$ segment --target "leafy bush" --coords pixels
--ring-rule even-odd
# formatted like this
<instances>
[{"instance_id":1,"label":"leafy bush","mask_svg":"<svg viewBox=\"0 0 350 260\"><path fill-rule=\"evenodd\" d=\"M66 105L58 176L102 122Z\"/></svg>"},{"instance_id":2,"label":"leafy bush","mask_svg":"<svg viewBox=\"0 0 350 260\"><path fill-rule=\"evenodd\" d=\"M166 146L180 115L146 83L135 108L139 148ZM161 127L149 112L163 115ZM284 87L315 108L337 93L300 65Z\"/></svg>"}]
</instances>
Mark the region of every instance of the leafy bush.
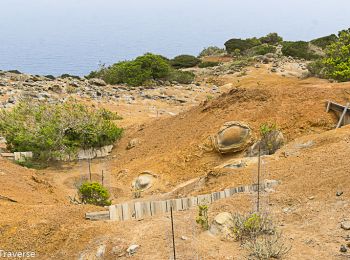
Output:
<instances>
[{"instance_id":1,"label":"leafy bush","mask_svg":"<svg viewBox=\"0 0 350 260\"><path fill-rule=\"evenodd\" d=\"M109 199L110 195L107 189L100 184L95 182L89 183L91 182L84 182L79 188L79 193L80 199L83 203L87 204L91 204L99 206L106 206L111 205L111 201Z\"/></svg>"},{"instance_id":2,"label":"leafy bush","mask_svg":"<svg viewBox=\"0 0 350 260\"><path fill-rule=\"evenodd\" d=\"M32 102L21 102L10 111L4 110L0 111L0 134L6 138L8 148L12 151L33 151L35 158L46 159L52 159L60 156L75 155L79 148L83 148L100 147L111 144L121 137L122 129L117 127L114 123L107 119L105 110L100 110L92 109L84 105L69 100L68 102L61 104L38 103Z\"/></svg>"},{"instance_id":3,"label":"leafy bush","mask_svg":"<svg viewBox=\"0 0 350 260\"><path fill-rule=\"evenodd\" d=\"M247 242L246 246L253 256L257 258L257 259L266 260L273 258L278 259L282 258L285 255L290 251L291 247L286 245L285 241L283 240L281 235L277 233L276 233L272 235L264 235Z\"/></svg>"},{"instance_id":4,"label":"leafy bush","mask_svg":"<svg viewBox=\"0 0 350 260\"><path fill-rule=\"evenodd\" d=\"M255 38L241 39L236 39L236 38L226 41L224 45L225 45L226 51L231 54L236 52L236 50L240 50L238 51L243 52L255 46L257 46L261 44L260 40L254 37Z\"/></svg>"},{"instance_id":5,"label":"leafy bush","mask_svg":"<svg viewBox=\"0 0 350 260\"><path fill-rule=\"evenodd\" d=\"M275 33L270 33L267 35L263 37L262 37L259 39L261 42L262 43L273 45L277 44L278 43L283 41L283 38L276 33L274 32Z\"/></svg>"},{"instance_id":6,"label":"leafy bush","mask_svg":"<svg viewBox=\"0 0 350 260\"><path fill-rule=\"evenodd\" d=\"M271 132L277 130L277 128L276 124L272 123L263 123L260 127L260 132L261 136L265 136Z\"/></svg>"},{"instance_id":7,"label":"leafy bush","mask_svg":"<svg viewBox=\"0 0 350 260\"><path fill-rule=\"evenodd\" d=\"M236 60L232 62L229 66L230 69L236 72L240 71L241 69L250 65L252 61L252 59L251 58L243 57L241 58Z\"/></svg>"},{"instance_id":8,"label":"leafy bush","mask_svg":"<svg viewBox=\"0 0 350 260\"><path fill-rule=\"evenodd\" d=\"M227 53L226 52L225 49L214 46L210 46L206 48L205 48L200 52L199 57L216 56L222 55Z\"/></svg>"},{"instance_id":9,"label":"leafy bush","mask_svg":"<svg viewBox=\"0 0 350 260\"><path fill-rule=\"evenodd\" d=\"M271 45L266 44L262 44L254 47L246 51L248 55L264 55L268 53L275 53L276 51L276 47Z\"/></svg>"},{"instance_id":10,"label":"leafy bush","mask_svg":"<svg viewBox=\"0 0 350 260\"><path fill-rule=\"evenodd\" d=\"M310 42L315 45L323 49L326 49L327 46L337 41L338 39L338 38L335 34L331 34L331 35L323 37L318 38L311 41Z\"/></svg>"},{"instance_id":11,"label":"leafy bush","mask_svg":"<svg viewBox=\"0 0 350 260\"><path fill-rule=\"evenodd\" d=\"M326 51L326 56L322 61L325 67L324 75L329 78L335 79L339 81L350 81L350 29L339 32L339 37L338 41L329 45Z\"/></svg>"},{"instance_id":12,"label":"leafy bush","mask_svg":"<svg viewBox=\"0 0 350 260\"><path fill-rule=\"evenodd\" d=\"M200 226L201 224L202 229L207 230L209 229L208 211L208 205L199 205L198 208L198 215L196 219L196 221Z\"/></svg>"},{"instance_id":13,"label":"leafy bush","mask_svg":"<svg viewBox=\"0 0 350 260\"><path fill-rule=\"evenodd\" d=\"M193 67L197 65L201 62L197 57L190 55L181 55L177 56L171 60L170 59L170 64L175 68L179 69L180 68L188 68Z\"/></svg>"},{"instance_id":14,"label":"leafy bush","mask_svg":"<svg viewBox=\"0 0 350 260\"><path fill-rule=\"evenodd\" d=\"M283 55L287 56L291 56L297 58L302 58L307 60L311 60L319 58L320 56L312 52L309 47L309 43L304 41L298 41L294 42L290 41L287 41L282 43L282 51Z\"/></svg>"},{"instance_id":15,"label":"leafy bush","mask_svg":"<svg viewBox=\"0 0 350 260\"><path fill-rule=\"evenodd\" d=\"M172 70L169 75L168 75L166 79L170 81L175 81L182 84L188 84L192 83L195 77L195 76L192 72L176 70Z\"/></svg>"},{"instance_id":16,"label":"leafy bush","mask_svg":"<svg viewBox=\"0 0 350 260\"><path fill-rule=\"evenodd\" d=\"M245 215L235 214L233 216L233 233L236 239L242 242L246 240L251 239L263 234L275 234L275 228L272 222L266 215L262 215L257 213L252 214Z\"/></svg>"},{"instance_id":17,"label":"leafy bush","mask_svg":"<svg viewBox=\"0 0 350 260\"><path fill-rule=\"evenodd\" d=\"M318 59L314 61L313 61L308 64L307 63L307 67L311 75L322 78L324 77L325 67L322 59Z\"/></svg>"},{"instance_id":18,"label":"leafy bush","mask_svg":"<svg viewBox=\"0 0 350 260\"><path fill-rule=\"evenodd\" d=\"M125 83L132 86L137 86L141 85L145 82L152 79L157 79L166 78L169 74L171 70L171 67L168 60L162 56L150 53L146 53L145 55L137 57L136 60L119 62L114 64L109 67L102 66L98 71L92 71L86 78L102 78L106 82L110 84L114 84Z\"/></svg>"},{"instance_id":19,"label":"leafy bush","mask_svg":"<svg viewBox=\"0 0 350 260\"><path fill-rule=\"evenodd\" d=\"M200 68L205 68L217 66L221 63L217 62L205 61L207 62L202 62L197 66Z\"/></svg>"}]
</instances>

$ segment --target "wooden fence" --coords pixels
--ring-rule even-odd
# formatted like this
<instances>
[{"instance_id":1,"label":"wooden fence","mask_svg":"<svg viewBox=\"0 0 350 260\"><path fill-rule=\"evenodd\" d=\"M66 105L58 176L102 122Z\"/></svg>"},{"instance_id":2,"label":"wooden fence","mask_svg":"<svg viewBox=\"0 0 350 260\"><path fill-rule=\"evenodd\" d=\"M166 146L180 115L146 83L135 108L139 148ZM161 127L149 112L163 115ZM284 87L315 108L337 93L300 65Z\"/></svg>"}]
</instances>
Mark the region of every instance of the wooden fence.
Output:
<instances>
[{"instance_id":1,"label":"wooden fence","mask_svg":"<svg viewBox=\"0 0 350 260\"><path fill-rule=\"evenodd\" d=\"M180 211L187 210L196 205L209 204L221 199L230 197L237 193L248 192L254 192L258 190L258 185L251 185L249 186L243 186L226 189L222 191L210 193L212 194L199 195L195 197L190 197L157 201L132 201L109 206L109 211L93 212L86 214L86 218L92 220L109 220L120 221L136 219L137 220L152 216L164 214L170 211L170 207L172 207L173 211ZM260 186L260 190L263 190L272 184L266 183Z\"/></svg>"}]
</instances>

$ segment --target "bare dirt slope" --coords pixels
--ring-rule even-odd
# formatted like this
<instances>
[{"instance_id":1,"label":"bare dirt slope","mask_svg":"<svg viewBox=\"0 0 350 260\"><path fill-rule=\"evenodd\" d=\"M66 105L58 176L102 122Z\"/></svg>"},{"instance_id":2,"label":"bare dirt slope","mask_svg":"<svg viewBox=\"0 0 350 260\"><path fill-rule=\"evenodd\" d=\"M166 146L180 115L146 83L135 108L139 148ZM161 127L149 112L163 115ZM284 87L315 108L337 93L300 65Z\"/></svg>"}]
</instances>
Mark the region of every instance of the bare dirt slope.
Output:
<instances>
[{"instance_id":1,"label":"bare dirt slope","mask_svg":"<svg viewBox=\"0 0 350 260\"><path fill-rule=\"evenodd\" d=\"M280 185L268 194L268 202L264 205L278 223L292 248L286 259L348 259L349 255L339 253L339 247L350 232L340 229L340 221L350 217L349 155L350 149L350 127L333 130L336 120L334 115L325 113L325 100L332 100L344 103L349 100L350 84L332 84L322 80L289 78L267 73L265 69L252 69L246 77L225 76L220 79L230 90L217 99L204 102L188 111L172 117L152 120L141 124L135 122L128 128L109 159L93 163L93 169L105 168L108 173L108 185L115 197L114 202L132 199L131 182L141 171L150 170L160 176L153 188L143 194L146 199L171 190L178 184L198 176L204 176L212 171L207 184L195 193L205 193L252 182L255 167L223 171L213 171L214 167L230 159L241 155L222 156L205 148L208 136L215 133L224 122L235 120L248 122L258 136L260 124L267 122L276 123L288 140L288 144L274 155L263 158L266 178L280 180ZM11 198L17 202L0 199L0 248L11 250L35 251L39 259L95 259L100 246L106 246L104 255L101 259L125 259L125 249L132 244L140 244L140 248L133 259L167 259L171 258L170 223L168 216L161 216L140 221L112 222L107 221L95 222L84 220L84 213L103 209L92 206L70 204L68 198L74 191L74 183L86 169L78 163L54 165L47 169L38 171L26 169L4 160L0 160L1 195ZM249 253L235 242L223 241L200 230L194 223L196 209L186 212L177 212L175 216L176 226L176 242L181 259L195 259L197 255L203 259L246 259ZM216 202L209 209L210 218L223 211L246 212L252 210L252 195L243 194ZM132 149L126 150L128 142L136 138L140 142ZM336 196L337 191L343 191L342 196ZM180 236L187 236L187 241Z\"/></svg>"}]
</instances>

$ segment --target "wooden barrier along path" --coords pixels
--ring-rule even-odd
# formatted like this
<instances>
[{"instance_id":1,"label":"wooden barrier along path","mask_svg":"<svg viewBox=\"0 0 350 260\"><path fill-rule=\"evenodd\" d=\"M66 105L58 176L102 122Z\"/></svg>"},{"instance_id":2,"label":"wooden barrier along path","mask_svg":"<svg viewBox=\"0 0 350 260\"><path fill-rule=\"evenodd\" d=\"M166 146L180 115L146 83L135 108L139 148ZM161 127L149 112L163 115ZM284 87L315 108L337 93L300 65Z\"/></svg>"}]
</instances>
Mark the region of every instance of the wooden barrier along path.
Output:
<instances>
[{"instance_id":1,"label":"wooden barrier along path","mask_svg":"<svg viewBox=\"0 0 350 260\"><path fill-rule=\"evenodd\" d=\"M190 197L157 201L132 201L109 206L109 211L93 212L86 214L86 218L92 220L109 220L120 221L136 219L137 220L152 216L164 214L170 211L170 207L172 207L173 211L180 211L187 210L196 205L209 204L221 199L230 197L237 193L248 192L255 192L259 189L257 185L249 185L247 186L242 186L233 188L229 188L222 191L210 193L212 194L199 195L195 197ZM260 186L260 191L275 185L273 183L266 182Z\"/></svg>"}]
</instances>

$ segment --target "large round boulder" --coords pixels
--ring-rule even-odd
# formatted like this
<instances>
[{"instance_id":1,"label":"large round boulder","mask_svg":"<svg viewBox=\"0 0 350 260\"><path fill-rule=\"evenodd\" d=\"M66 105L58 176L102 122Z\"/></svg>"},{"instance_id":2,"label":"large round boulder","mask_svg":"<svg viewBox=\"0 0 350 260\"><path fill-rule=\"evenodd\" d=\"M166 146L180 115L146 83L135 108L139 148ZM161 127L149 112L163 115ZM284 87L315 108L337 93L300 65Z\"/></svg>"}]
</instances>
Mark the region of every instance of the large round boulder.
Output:
<instances>
[{"instance_id":1,"label":"large round boulder","mask_svg":"<svg viewBox=\"0 0 350 260\"><path fill-rule=\"evenodd\" d=\"M136 190L146 190L152 187L153 184L155 179L157 176L153 173L149 171L145 171L141 173L140 173L137 178L136 177L132 183L132 187Z\"/></svg>"},{"instance_id":2,"label":"large round boulder","mask_svg":"<svg viewBox=\"0 0 350 260\"><path fill-rule=\"evenodd\" d=\"M253 139L252 136L252 132L249 126L242 122L234 121L226 122L221 128L217 134L212 138L212 142L215 149L222 154L238 152L244 150L247 146L251 144Z\"/></svg>"},{"instance_id":3,"label":"large round boulder","mask_svg":"<svg viewBox=\"0 0 350 260\"><path fill-rule=\"evenodd\" d=\"M224 238L228 238L232 235L233 223L233 217L231 213L227 212L222 212L215 216L215 217L211 225L210 224L209 232L214 235L220 237Z\"/></svg>"}]
</instances>

